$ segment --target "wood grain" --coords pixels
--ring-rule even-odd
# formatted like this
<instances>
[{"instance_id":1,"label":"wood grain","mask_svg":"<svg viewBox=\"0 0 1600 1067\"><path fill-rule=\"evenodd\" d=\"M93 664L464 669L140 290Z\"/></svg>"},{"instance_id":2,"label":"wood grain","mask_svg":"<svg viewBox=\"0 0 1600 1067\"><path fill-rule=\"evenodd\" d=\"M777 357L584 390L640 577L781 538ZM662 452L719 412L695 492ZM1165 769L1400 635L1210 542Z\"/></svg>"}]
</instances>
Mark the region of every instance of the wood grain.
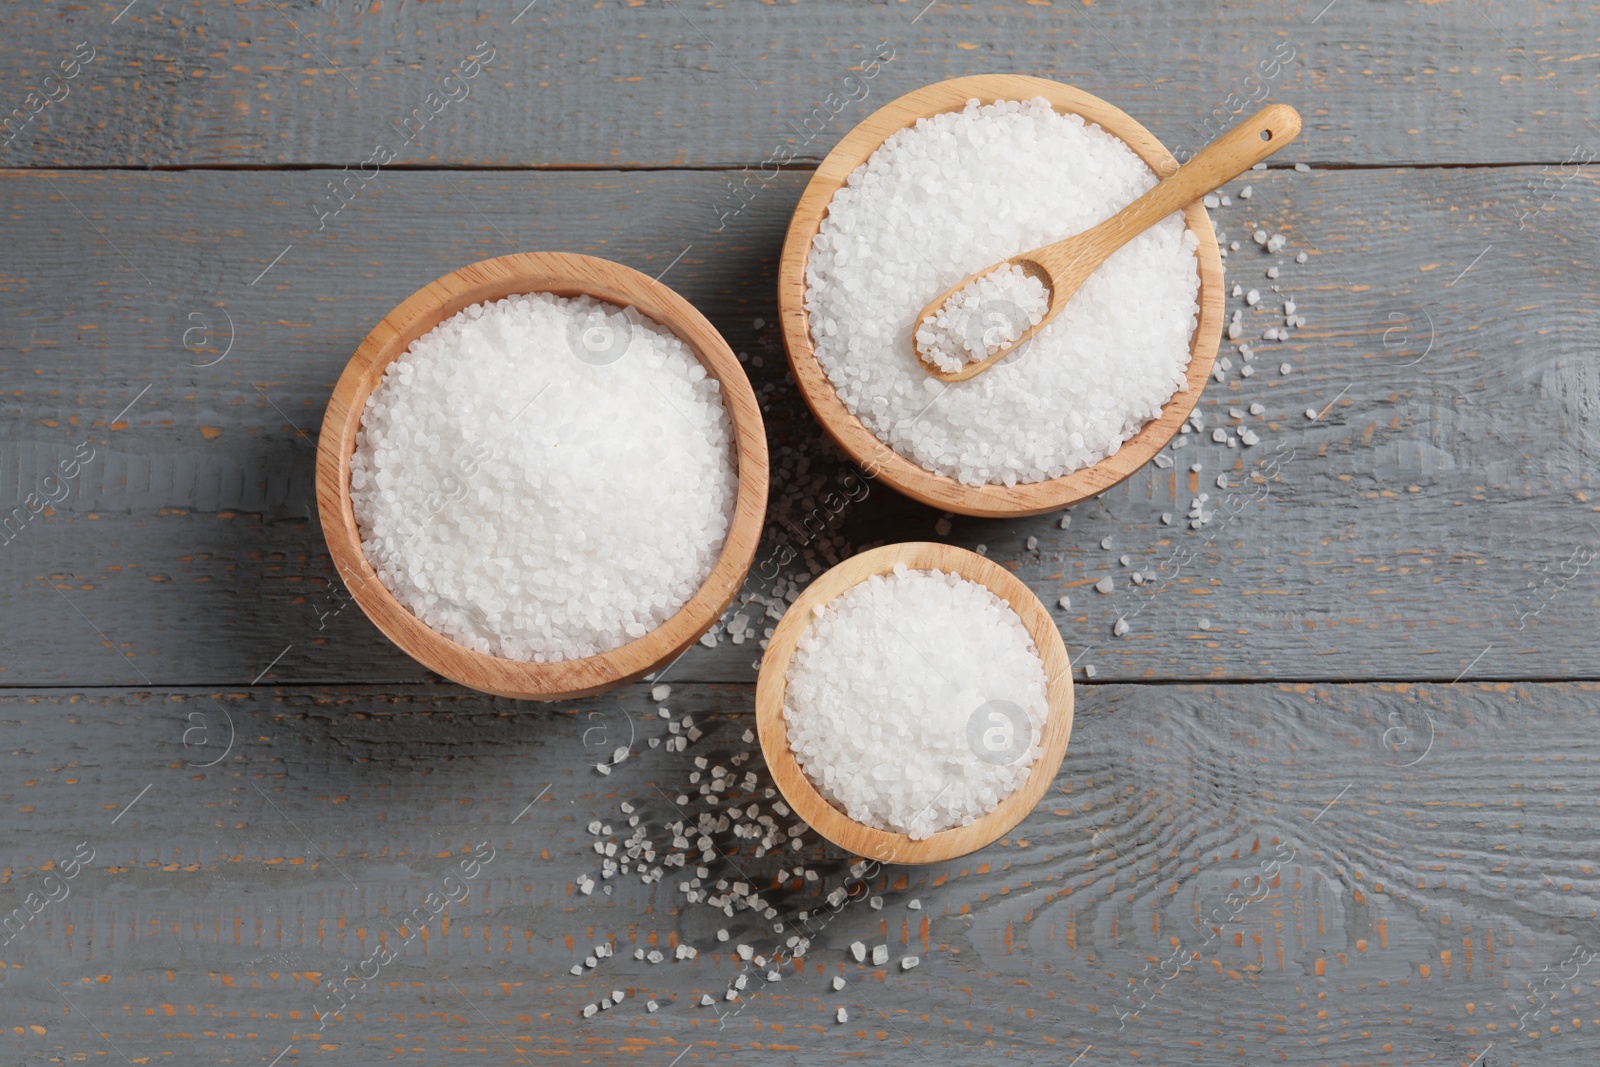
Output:
<instances>
[{"instance_id":1,"label":"wood grain","mask_svg":"<svg viewBox=\"0 0 1600 1067\"><path fill-rule=\"evenodd\" d=\"M1595 145L1593 4L1480 2L1437 4L1227 2L1010 2L962 5L834 0L804 4L540 4L470 0L448 6L362 0L252 0L220 6L199 0L140 1L117 20L125 2L67 5L9 0L0 51L4 111L18 108L79 41L99 54L68 87L71 95L44 108L5 153L10 166L360 165L379 142L397 150L394 166L754 166L783 144L815 163L850 125L885 100L947 78L986 73L1028 74L1069 82L1128 111L1168 144L1198 148L1264 93L1302 109L1308 128L1288 159L1319 164L1562 163L1577 145ZM453 101L464 83L444 81L483 43L494 53ZM860 80L881 41L893 52L875 79Z\"/></svg>"},{"instance_id":2,"label":"wood grain","mask_svg":"<svg viewBox=\"0 0 1600 1067\"><path fill-rule=\"evenodd\" d=\"M1071 736L1073 709L1072 667L1053 619L1035 595L1004 568L970 551L930 542L891 544L851 557L818 577L789 607L764 654L756 691L756 718L763 759L778 790L807 825L844 852L885 863L912 865L959 858L983 849L1011 831L1038 804L1053 782ZM891 573L902 566L919 571L941 571L983 585L1010 606L1029 633L1043 667L1046 681L1047 717L1037 741L1039 752L1025 782L988 814L969 824L918 839L857 822L826 799L803 770L790 747L784 713L788 670L794 652L815 612L870 578Z\"/></svg>"},{"instance_id":3,"label":"wood grain","mask_svg":"<svg viewBox=\"0 0 1600 1067\"><path fill-rule=\"evenodd\" d=\"M1129 477L1164 448L1193 409L1211 375L1222 330L1223 274L1214 232L1204 206L1194 201L1183 210L1188 228L1197 238L1198 310L1184 390L1175 393L1150 421L1114 454L1093 465L1060 478L1035 483L970 485L927 469L888 446L845 405L815 353L807 309L807 258L831 201L847 180L890 136L923 118L960 109L966 101L1047 98L1058 112L1080 115L1121 137L1145 163L1158 173L1176 165L1171 153L1134 120L1106 102L1065 85L1035 78L982 76L931 85L890 102L849 131L813 175L792 214L779 265L778 309L791 371L807 406L839 447L865 471L918 502L964 515L986 518L1022 517L1058 510L1105 491Z\"/></svg>"},{"instance_id":4,"label":"wood grain","mask_svg":"<svg viewBox=\"0 0 1600 1067\"><path fill-rule=\"evenodd\" d=\"M1096 665L1100 679L1425 679L1593 676L1600 595L1581 553L1600 542L1593 460L1600 431L1591 356L1600 285L1583 265L1600 236L1595 185L1576 179L1548 198L1530 198L1537 167L1477 170L1272 172L1253 178L1256 198L1213 212L1219 227L1246 246L1228 260L1231 283L1294 297L1309 324L1279 345L1258 341L1257 375L1209 385L1201 405L1210 426L1235 426L1228 409L1263 403L1255 449L1229 448L1189 434L1171 469L1150 468L1072 512L1072 520L957 520L941 536L937 514L855 474L823 437L784 373L774 302L777 249L805 176L782 174L719 232L712 211L721 180L708 174L387 174L319 233L305 206L322 179L294 173L78 174L0 175L0 215L12 240L0 300L7 331L0 352L0 474L17 504L85 439L97 450L68 497L0 548L0 612L9 620L0 661L5 684L97 683L230 684L265 682L417 681L426 677L359 616L338 581L314 518L314 444L317 422L349 353L394 303L446 270L521 246L598 254L665 277L746 357L770 436L773 506L750 588L770 591L772 576L822 570L856 547L916 537L985 549L1050 604L1077 666ZM754 681L758 647L692 648L672 671L681 680ZM1281 230L1311 260L1272 283L1248 235L1257 226ZM1182 519L1202 490L1219 517L1195 532ZM1273 313L1245 310L1249 338L1280 319ZM1247 480L1269 458L1278 472L1265 490ZM1119 616L1132 627L1122 640L1109 632ZM1248 491L1218 490L1220 472ZM1133 570L1163 581L1131 585ZM1526 231L1517 216L1540 205ZM1092 591L1108 575L1114 594Z\"/></svg>"},{"instance_id":5,"label":"wood grain","mask_svg":"<svg viewBox=\"0 0 1600 1067\"><path fill-rule=\"evenodd\" d=\"M0 172L0 473L11 509L70 491L0 533L0 851L0 1055L5 1063L446 1063L809 1064L913 1056L931 1064L1590 1064L1600 1058L1600 998L1581 955L1600 945L1594 862L1596 583L1595 195L1596 4L1156 2L689 4L252 0L66 4L8 0L0 17L0 164L44 172ZM599 864L587 826L633 804L652 829L669 819L698 753L717 761L748 749L759 640L693 649L669 670L671 708L706 731L690 753L648 748L666 726L641 685L554 708L487 697L438 681L401 654L355 609L322 547L313 481L316 424L349 352L404 294L465 263L532 248L584 252L662 274L744 355L769 432L775 505L739 608L760 635L801 579L872 543L930 537L983 551L1049 603L1076 662L1119 684L1079 684L1073 743L1046 798L1012 834L964 860L876 871L786 980L726 1001L750 927L637 879L585 898L572 884ZM982 72L1063 80L1118 105L1168 145L1191 150L1267 99L1302 109L1306 129L1280 166L1212 217L1236 241L1228 281L1269 294L1245 319L1251 339L1293 298L1309 323L1205 391L1207 431L1069 516L951 522L855 471L820 433L783 369L774 298L778 247L807 175L849 125L912 88ZM311 1007L484 843L497 850L469 892L331 1022ZM807 909L850 878L846 859L808 834L796 855L821 878L769 892L784 909ZM1254 230L1281 231L1310 261L1268 281ZM857 968L846 950L857 939L923 957L912 971ZM699 945L696 960L648 965L630 949ZM1254 450L1210 442L1211 428L1259 431ZM1219 516L1191 532L1183 516L1201 491ZM617 957L570 974L596 942L616 940ZM594 765L625 742L635 753L607 778ZM620 988L623 1004L585 1021L580 1009ZM739 855L766 879L794 860Z\"/></svg>"},{"instance_id":6,"label":"wood grain","mask_svg":"<svg viewBox=\"0 0 1600 1067\"><path fill-rule=\"evenodd\" d=\"M318 446L317 469L319 515L331 558L352 596L381 631L422 665L470 688L506 697L551 700L594 694L638 678L672 662L718 621L743 585L764 527L768 474L767 446L759 406L739 362L715 328L685 299L647 275L602 258L558 253L520 253L478 261L441 276L404 300L375 326L351 357L328 402ZM726 540L713 567L693 596L656 629L605 653L544 664L507 659L470 650L426 626L384 586L364 553L350 492L351 464L367 401L391 364L417 339L468 307L527 293L593 297L617 307L632 308L677 336L718 383L730 426L738 488Z\"/></svg>"},{"instance_id":7,"label":"wood grain","mask_svg":"<svg viewBox=\"0 0 1600 1067\"><path fill-rule=\"evenodd\" d=\"M10 1062L117 1061L94 1026L131 1058L179 1062L308 1062L435 1062L465 1053L479 1062L557 1061L806 1064L843 1058L916 1055L937 1063L1067 1062L1093 1044L1080 1066L1129 1060L1201 1064L1468 1063L1491 1043L1494 1065L1592 1062L1600 1001L1586 971L1537 1014L1534 993L1579 943L1595 947L1600 888L1586 843L1592 835L1600 690L1589 684L1094 686L1079 689L1074 739L1048 796L1011 836L962 861L875 872L869 888L884 904L851 903L816 934L803 968L728 1009L699 1007L702 994L720 999L740 970L734 947L760 931L684 900L674 887L620 879L612 896L576 894L571 880L598 867L585 825L634 803L651 829L676 814L657 790L686 792L694 755L725 759L753 719L751 687L679 685L668 703L706 726L707 737L681 755L646 746L665 726L638 687L557 709L430 687L4 692L0 708L0 913L20 906L82 841L96 850L65 900L48 905L0 953L0 998ZM382 918L417 906L463 853L485 840L497 851L465 900L337 1020L315 1027L304 1015L313 996L371 949ZM788 913L849 879L841 857L809 835L797 857L823 874L812 887L772 895ZM923 957L913 971L856 966L846 950L857 939ZM591 764L631 735L638 754L605 778ZM1169 980L1154 978L1176 939L1200 956ZM615 939L617 955L578 977L568 972L594 944ZM590 1021L579 1010L615 988L629 999ZM632 959L634 946L668 949L659 966ZM674 939L701 949L695 961L671 962ZM764 878L791 860L756 860Z\"/></svg>"}]
</instances>

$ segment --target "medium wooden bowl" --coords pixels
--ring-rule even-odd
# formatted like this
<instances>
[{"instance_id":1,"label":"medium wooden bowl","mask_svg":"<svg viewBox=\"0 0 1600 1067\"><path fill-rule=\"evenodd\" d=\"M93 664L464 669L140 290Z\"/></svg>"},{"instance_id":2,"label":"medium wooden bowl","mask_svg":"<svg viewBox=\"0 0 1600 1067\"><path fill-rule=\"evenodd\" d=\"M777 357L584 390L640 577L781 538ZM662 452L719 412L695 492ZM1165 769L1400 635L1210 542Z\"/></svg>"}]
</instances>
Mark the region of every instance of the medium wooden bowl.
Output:
<instances>
[{"instance_id":1,"label":"medium wooden bowl","mask_svg":"<svg viewBox=\"0 0 1600 1067\"><path fill-rule=\"evenodd\" d=\"M970 486L926 469L884 444L844 405L814 353L805 306L806 268L810 248L836 192L889 136L922 118L961 109L970 98L988 102L1046 97L1058 112L1075 113L1123 140L1156 173L1163 176L1178 165L1171 153L1138 122L1108 102L1065 84L1021 75L981 75L953 79L918 89L883 106L851 130L826 157L809 182L792 217L780 262L778 302L789 362L806 402L829 435L870 475L877 476L902 493L930 506L979 518L1028 515L1059 509L1111 488L1145 465L1166 445L1195 406L1215 362L1224 316L1224 274L1213 230L1203 204L1196 202L1185 209L1188 228L1198 236L1199 316L1192 338L1186 390L1173 396L1159 414L1112 455L1089 467L1054 480L1027 484Z\"/></svg>"},{"instance_id":2,"label":"medium wooden bowl","mask_svg":"<svg viewBox=\"0 0 1600 1067\"><path fill-rule=\"evenodd\" d=\"M1029 588L1006 569L970 551L936 543L914 542L884 546L845 560L814 580L786 611L764 653L757 687L757 721L761 750L777 786L789 806L818 833L850 853L887 863L920 864L955 858L981 849L1009 832L1032 811L1049 788L1064 757L1072 727L1074 694L1071 665L1059 631L1047 610ZM1042 751L1024 784L990 813L967 826L946 830L918 842L901 834L876 829L853 820L825 799L806 776L790 748L783 712L788 668L798 641L814 616L813 610L874 575L888 574L901 562L911 569L953 572L989 588L1016 611L1041 655L1047 680L1048 714L1040 746Z\"/></svg>"},{"instance_id":3,"label":"medium wooden bowl","mask_svg":"<svg viewBox=\"0 0 1600 1067\"><path fill-rule=\"evenodd\" d=\"M631 268L599 258L565 253L526 253L484 260L451 272L414 293L380 321L360 344L338 381L327 408L318 445L317 480L319 512L330 554L357 603L388 638L427 668L464 685L496 695L527 699L562 699L592 694L640 677L677 656L715 623L742 585L762 533L768 482L768 457L759 403L733 352L713 326L680 295ZM363 553L350 495L350 463L367 399L388 366L418 337L472 304L535 291L570 296L585 294L616 305L633 307L686 342L710 375L718 379L733 431L739 487L729 534L712 573L689 601L656 630L602 654L547 664L510 660L471 651L424 625L384 587Z\"/></svg>"}]
</instances>

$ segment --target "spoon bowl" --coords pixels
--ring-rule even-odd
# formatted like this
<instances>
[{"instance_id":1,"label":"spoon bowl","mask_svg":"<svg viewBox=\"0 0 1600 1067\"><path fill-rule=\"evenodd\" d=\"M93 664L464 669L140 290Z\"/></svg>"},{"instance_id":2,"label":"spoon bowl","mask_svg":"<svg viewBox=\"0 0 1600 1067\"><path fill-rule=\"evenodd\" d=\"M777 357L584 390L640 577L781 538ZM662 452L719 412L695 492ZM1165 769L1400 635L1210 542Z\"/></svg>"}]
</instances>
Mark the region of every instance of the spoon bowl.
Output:
<instances>
[{"instance_id":1,"label":"spoon bowl","mask_svg":"<svg viewBox=\"0 0 1600 1067\"><path fill-rule=\"evenodd\" d=\"M1068 85L1021 75L981 75L953 79L920 88L881 107L846 134L817 168L794 211L780 261L778 303L787 356L801 394L825 431L865 472L915 500L935 508L978 517L1025 516L1057 510L1109 489L1146 465L1177 432L1194 407L1211 373L1221 336L1224 314L1224 274L1212 227L1201 202L1183 206L1186 226L1198 238L1199 310L1183 387L1118 451L1095 464L1055 479L1031 483L968 485L925 468L886 445L844 404L814 350L806 305L806 269L812 245L833 198L852 173L891 135L925 117L962 109L970 98L984 103L1045 97L1058 112L1077 114L1119 138L1159 175L1169 173L1179 165L1169 151L1137 121L1106 101Z\"/></svg>"}]
</instances>

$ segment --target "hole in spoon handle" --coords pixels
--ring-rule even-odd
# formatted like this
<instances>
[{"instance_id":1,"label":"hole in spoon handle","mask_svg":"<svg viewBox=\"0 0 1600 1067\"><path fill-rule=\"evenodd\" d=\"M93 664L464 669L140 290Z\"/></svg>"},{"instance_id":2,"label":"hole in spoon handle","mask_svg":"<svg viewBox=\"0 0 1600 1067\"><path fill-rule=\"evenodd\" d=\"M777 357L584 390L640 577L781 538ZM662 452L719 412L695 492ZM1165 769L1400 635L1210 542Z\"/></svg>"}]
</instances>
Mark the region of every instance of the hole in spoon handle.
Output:
<instances>
[{"instance_id":1,"label":"hole in spoon handle","mask_svg":"<svg viewBox=\"0 0 1600 1067\"><path fill-rule=\"evenodd\" d=\"M1226 146L1236 150L1240 157L1240 165L1234 173L1265 159L1294 140L1301 130L1301 120L1294 108L1284 104L1271 104L1245 119L1231 131L1214 141L1211 147L1222 148Z\"/></svg>"},{"instance_id":2,"label":"hole in spoon handle","mask_svg":"<svg viewBox=\"0 0 1600 1067\"><path fill-rule=\"evenodd\" d=\"M1163 184L1172 186L1170 198L1179 203L1189 203L1214 190L1293 141L1300 131L1300 117L1294 109L1284 104L1272 104L1248 117L1204 147Z\"/></svg>"}]
</instances>

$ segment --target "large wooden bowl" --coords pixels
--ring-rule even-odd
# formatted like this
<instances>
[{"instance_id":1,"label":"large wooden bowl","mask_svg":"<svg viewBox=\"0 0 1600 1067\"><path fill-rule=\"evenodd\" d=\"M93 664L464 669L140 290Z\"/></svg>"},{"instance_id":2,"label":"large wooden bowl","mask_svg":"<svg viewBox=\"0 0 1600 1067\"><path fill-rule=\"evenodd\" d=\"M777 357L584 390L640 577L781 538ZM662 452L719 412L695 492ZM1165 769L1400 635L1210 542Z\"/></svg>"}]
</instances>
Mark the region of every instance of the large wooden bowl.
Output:
<instances>
[{"instance_id":1,"label":"large wooden bowl","mask_svg":"<svg viewBox=\"0 0 1600 1067\"><path fill-rule=\"evenodd\" d=\"M962 109L970 98L988 102L1046 97L1058 112L1075 113L1123 140L1156 174L1164 176L1178 165L1171 153L1137 121L1104 100L1062 83L1021 75L981 75L954 79L921 88L888 103L851 130L826 157L809 182L792 217L780 263L778 302L789 362L806 402L829 435L865 470L911 498L937 508L978 517L1031 515L1062 508L1112 487L1145 465L1166 445L1195 406L1212 369L1221 335L1224 312L1224 274L1213 230L1203 205L1197 202L1185 209L1188 228L1198 236L1199 317L1192 339L1186 391L1174 394L1159 414L1112 455L1089 467L1054 480L1026 484L970 486L926 469L884 444L843 404L814 352L805 305L807 258L834 194L889 136L922 118Z\"/></svg>"},{"instance_id":2,"label":"large wooden bowl","mask_svg":"<svg viewBox=\"0 0 1600 1067\"><path fill-rule=\"evenodd\" d=\"M410 296L376 325L359 346L338 381L327 408L318 445L317 480L319 512L330 554L357 603L388 638L427 668L473 689L513 698L562 699L595 693L637 678L671 660L706 632L723 613L745 578L762 532L768 483L768 456L759 404L738 361L720 334L693 306L669 288L626 266L590 256L558 253L528 253L483 260L447 274ZM520 662L471 651L424 625L385 588L364 555L350 497L350 462L367 400L389 364L432 327L473 304L536 291L572 297L583 293L619 306L631 306L682 339L719 384L733 430L739 486L729 534L712 573L689 601L657 629L604 654L552 663Z\"/></svg>"},{"instance_id":3,"label":"large wooden bowl","mask_svg":"<svg viewBox=\"0 0 1600 1067\"><path fill-rule=\"evenodd\" d=\"M810 584L787 609L763 655L757 687L757 721L760 747L776 785L790 807L818 833L850 853L887 863L918 864L946 860L979 850L1008 833L1033 810L1050 786L1065 755L1073 720L1074 694L1071 665L1060 633L1046 608L1026 585L1004 568L972 551L935 543L916 542L889 545L857 555L832 568ZM943 831L921 841L858 823L827 801L804 774L790 747L783 710L789 666L798 641L814 616L813 608L825 604L874 575L888 574L901 562L911 569L951 571L988 588L1010 605L1022 621L1042 659L1047 681L1048 714L1040 744L1042 751L1024 784L990 813L966 826Z\"/></svg>"}]
</instances>

